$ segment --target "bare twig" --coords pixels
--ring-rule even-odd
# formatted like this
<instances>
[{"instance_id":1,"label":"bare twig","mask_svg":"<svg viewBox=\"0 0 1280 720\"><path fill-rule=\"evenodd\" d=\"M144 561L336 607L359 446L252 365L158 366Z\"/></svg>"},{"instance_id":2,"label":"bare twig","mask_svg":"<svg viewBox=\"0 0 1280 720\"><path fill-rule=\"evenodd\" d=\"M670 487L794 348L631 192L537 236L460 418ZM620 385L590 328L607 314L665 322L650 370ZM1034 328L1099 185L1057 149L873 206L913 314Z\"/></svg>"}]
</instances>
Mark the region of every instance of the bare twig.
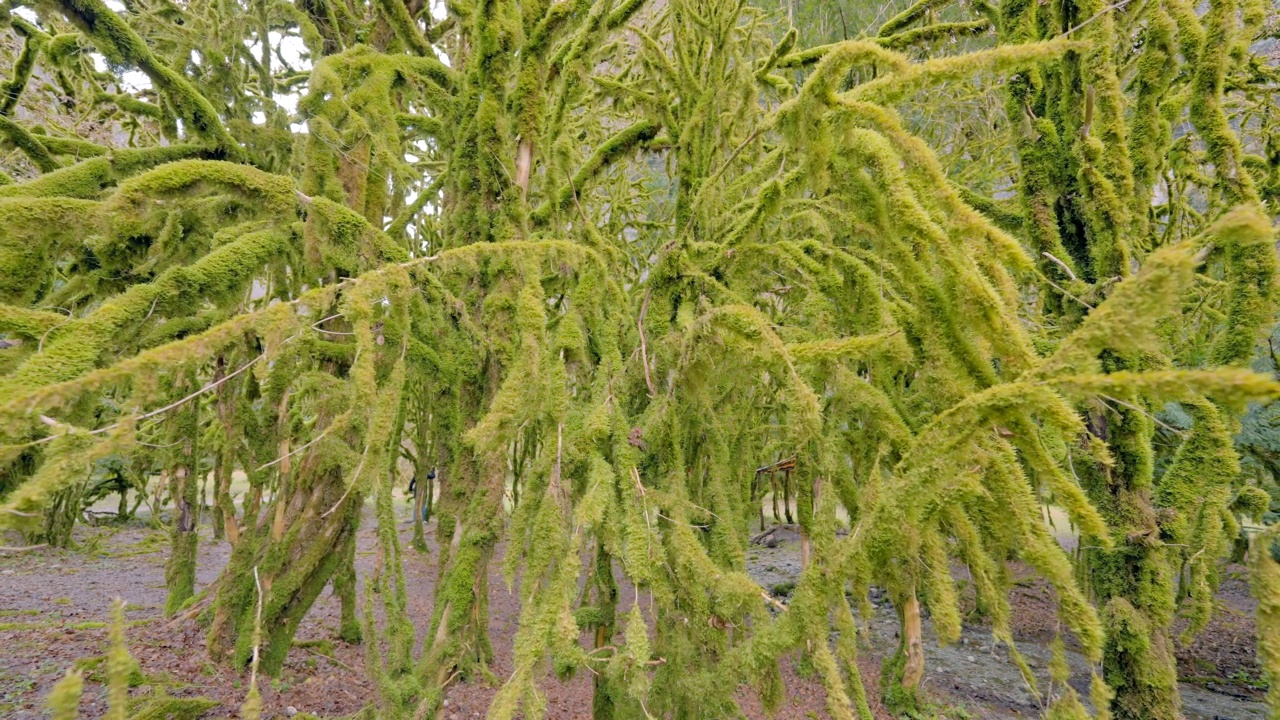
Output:
<instances>
[{"instance_id":1,"label":"bare twig","mask_svg":"<svg viewBox=\"0 0 1280 720\"><path fill-rule=\"evenodd\" d=\"M332 663L355 673L355 669L348 665L336 659L335 657L318 652L314 649L309 647L303 647L303 649L318 657L323 658Z\"/></svg>"},{"instance_id":2,"label":"bare twig","mask_svg":"<svg viewBox=\"0 0 1280 720\"><path fill-rule=\"evenodd\" d=\"M1078 281L1078 278L1070 267L1063 261L1047 251L1043 251L1042 255L1056 264L1063 270L1072 281Z\"/></svg>"},{"instance_id":3,"label":"bare twig","mask_svg":"<svg viewBox=\"0 0 1280 720\"><path fill-rule=\"evenodd\" d=\"M656 396L656 391L653 382L651 378L647 350L647 343L644 328L644 323L650 298L652 287L648 287L646 291L642 304L637 323L640 340L640 346L642 363L646 382L649 392L651 398Z\"/></svg>"},{"instance_id":4,"label":"bare twig","mask_svg":"<svg viewBox=\"0 0 1280 720\"><path fill-rule=\"evenodd\" d=\"M1153 414L1140 407L1105 394L1100 397L1135 411L1147 417L1165 429L1181 437L1186 437L1186 431L1171 426L1160 420Z\"/></svg>"},{"instance_id":5,"label":"bare twig","mask_svg":"<svg viewBox=\"0 0 1280 720\"><path fill-rule=\"evenodd\" d=\"M67 319L47 329L42 335L38 343L36 353L38 354L42 352L44 342L51 333L61 327L74 320L74 316L70 310L63 309L67 314Z\"/></svg>"},{"instance_id":6,"label":"bare twig","mask_svg":"<svg viewBox=\"0 0 1280 720\"><path fill-rule=\"evenodd\" d=\"M1205 261L1215 248L1214 243L1207 243L1193 258L1194 264L1198 266Z\"/></svg>"},{"instance_id":7,"label":"bare twig","mask_svg":"<svg viewBox=\"0 0 1280 720\"><path fill-rule=\"evenodd\" d=\"M1048 284L1065 296L1077 302L1091 310L1095 309L1093 305L1076 296L1042 275L1042 279Z\"/></svg>"},{"instance_id":8,"label":"bare twig","mask_svg":"<svg viewBox=\"0 0 1280 720\"><path fill-rule=\"evenodd\" d=\"M1128 4L1133 0L1122 0L1104 8L1089 18L1065 32L1062 37L1066 37L1090 24L1101 17L1112 11L1120 9Z\"/></svg>"},{"instance_id":9,"label":"bare twig","mask_svg":"<svg viewBox=\"0 0 1280 720\"><path fill-rule=\"evenodd\" d=\"M273 466L305 450L321 440L328 434L329 428L327 428L314 438L301 446L257 468L257 472Z\"/></svg>"},{"instance_id":10,"label":"bare twig","mask_svg":"<svg viewBox=\"0 0 1280 720\"><path fill-rule=\"evenodd\" d=\"M256 686L256 679L259 663L259 659L261 635L261 621L263 602L263 594L257 565L253 570L257 595L257 602L253 640L254 640L251 664L251 688Z\"/></svg>"},{"instance_id":11,"label":"bare twig","mask_svg":"<svg viewBox=\"0 0 1280 720\"><path fill-rule=\"evenodd\" d=\"M217 388L224 383L248 370L256 363L264 358L266 354L260 354L235 371L223 377L204 386L192 393L170 404L135 417L135 421L144 420L162 414L196 398L205 393ZM119 422L113 425L91 431L89 434L98 434L119 427Z\"/></svg>"}]
</instances>

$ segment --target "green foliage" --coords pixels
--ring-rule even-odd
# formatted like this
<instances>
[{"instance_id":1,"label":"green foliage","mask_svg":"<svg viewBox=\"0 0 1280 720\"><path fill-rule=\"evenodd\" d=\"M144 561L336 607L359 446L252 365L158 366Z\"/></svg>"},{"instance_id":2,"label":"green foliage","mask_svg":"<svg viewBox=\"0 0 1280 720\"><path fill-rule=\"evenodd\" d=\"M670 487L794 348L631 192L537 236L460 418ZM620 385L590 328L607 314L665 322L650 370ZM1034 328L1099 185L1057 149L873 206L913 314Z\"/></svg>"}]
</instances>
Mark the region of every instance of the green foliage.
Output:
<instances>
[{"instance_id":1,"label":"green foliage","mask_svg":"<svg viewBox=\"0 0 1280 720\"><path fill-rule=\"evenodd\" d=\"M831 717L869 718L853 608L876 583L901 611L901 645L884 667L881 691L894 707L924 709L922 612L945 644L958 638L962 624L953 565L965 564L997 640L1011 647L1008 562L1022 561L1054 586L1060 619L1097 666L1090 697L1102 718L1176 717L1170 626L1180 601L1194 634L1209 620L1219 560L1237 531L1233 511L1260 511L1258 489L1241 479L1234 416L1280 394L1280 383L1244 369L1275 312L1273 229L1246 154L1263 108L1236 111L1235 90L1269 82L1244 73L1258 10L1215 0L1205 16L1174 0L1123 8L1073 0L965 5L925 0L813 46L760 11L730 0L449 3L442 20L417 3L194 5L114 13L96 0L59 0L12 27L30 41L0 103L37 104L27 72L62 73L73 96L133 133L137 148L92 143L58 124L31 129L1 113L9 142L26 157L0 192L0 354L0 527L28 530L110 456L168 481L174 507L168 612L195 597L196 480L209 471L232 555L201 611L213 657L252 672L243 717L262 714L256 674L279 674L299 623L329 582L340 596L344 639L364 639L379 718L434 716L449 682L489 680L488 569L502 543L506 578L521 606L512 664L489 710L493 718L544 717L543 678L592 671L597 717L733 717L742 685L775 709L784 695L778 663L797 651L824 688ZM438 472L436 601L425 638L415 638L391 501L402 455ZM745 573L747 544L762 501L756 471L783 458L807 557L784 605ZM1004 98L947 137L927 109L973 83ZM380 560L357 619L353 554L362 508L372 499ZM150 77L152 92L112 88L82 55L87 46ZM1074 563L1042 522L1043 504L1061 505L1089 548ZM934 149L966 146L971 130L994 148L981 161ZM1048 707L1049 717L1082 718L1083 703L1070 691ZM275 36L308 48L302 70L269 47ZM1166 444L1155 442L1164 407L1187 416ZM238 509L225 485L235 471L250 484ZM1066 688L1069 674L1059 656L1051 679ZM299 94L294 116L276 97ZM618 575L637 590L620 599Z\"/></svg>"},{"instance_id":2,"label":"green foliage","mask_svg":"<svg viewBox=\"0 0 1280 720\"><path fill-rule=\"evenodd\" d=\"M50 716L53 720L76 720L79 714L79 706L83 690L83 676L74 669L68 671L66 676L58 682L50 693L48 700Z\"/></svg>"}]
</instances>

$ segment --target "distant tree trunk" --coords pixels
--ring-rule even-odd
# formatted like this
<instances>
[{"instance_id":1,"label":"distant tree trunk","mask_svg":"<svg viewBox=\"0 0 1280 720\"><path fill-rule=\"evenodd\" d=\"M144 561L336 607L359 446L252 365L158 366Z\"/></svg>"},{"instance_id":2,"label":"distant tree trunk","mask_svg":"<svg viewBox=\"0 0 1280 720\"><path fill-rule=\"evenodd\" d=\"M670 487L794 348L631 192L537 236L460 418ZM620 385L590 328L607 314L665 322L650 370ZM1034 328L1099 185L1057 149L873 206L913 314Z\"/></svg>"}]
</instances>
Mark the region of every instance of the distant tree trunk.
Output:
<instances>
[{"instance_id":1,"label":"distant tree trunk","mask_svg":"<svg viewBox=\"0 0 1280 720\"><path fill-rule=\"evenodd\" d=\"M232 417L232 389L227 382L218 385L215 405L218 421L221 426L223 445L219 450L215 460L212 510L214 522L214 539L226 538L233 546L239 537L239 527L237 523L234 503L230 494L230 486L235 465L234 460L236 456L232 445L243 437L235 429ZM225 358L221 355L217 358L214 383L225 379Z\"/></svg>"},{"instance_id":2,"label":"distant tree trunk","mask_svg":"<svg viewBox=\"0 0 1280 720\"><path fill-rule=\"evenodd\" d=\"M171 527L171 554L166 571L167 596L165 608L166 615L172 615L183 607L194 595L198 538L197 527L199 515L199 480L197 443L199 428L199 402L191 401L178 407L172 416L174 439L176 450L170 475L170 494L175 507Z\"/></svg>"},{"instance_id":3,"label":"distant tree trunk","mask_svg":"<svg viewBox=\"0 0 1280 720\"><path fill-rule=\"evenodd\" d=\"M427 547L424 535L424 526L429 520L431 515L435 481L429 478L433 467L434 446L430 430L430 408L423 393L416 393L410 400L414 421L414 513L414 526L412 546L420 552L425 552Z\"/></svg>"},{"instance_id":4,"label":"distant tree trunk","mask_svg":"<svg viewBox=\"0 0 1280 720\"><path fill-rule=\"evenodd\" d=\"M80 480L55 494L44 512L42 530L30 539L35 543L46 543L53 547L65 548L70 546L74 527L81 513L83 497L86 483Z\"/></svg>"},{"instance_id":5,"label":"distant tree trunk","mask_svg":"<svg viewBox=\"0 0 1280 720\"><path fill-rule=\"evenodd\" d=\"M343 641L354 644L358 643L362 640L361 626L357 614L356 573L354 564L355 554L355 540L354 533L341 550L342 557L339 566L333 578L333 591L340 599L340 619L339 636Z\"/></svg>"},{"instance_id":6,"label":"distant tree trunk","mask_svg":"<svg viewBox=\"0 0 1280 720\"><path fill-rule=\"evenodd\" d=\"M790 471L784 471L783 476L784 501L783 503L786 521L790 525L794 523L791 506L792 502L792 498L791 475Z\"/></svg>"},{"instance_id":7,"label":"distant tree trunk","mask_svg":"<svg viewBox=\"0 0 1280 720\"><path fill-rule=\"evenodd\" d=\"M770 479L771 497L773 518L775 523L782 521L782 516L779 509L779 490L775 471L770 469Z\"/></svg>"},{"instance_id":8,"label":"distant tree trunk","mask_svg":"<svg viewBox=\"0 0 1280 720\"><path fill-rule=\"evenodd\" d=\"M592 593L592 622L586 629L593 634L593 649L603 648L611 644L616 628L616 610L618 595L617 585L613 575L612 557L602 544L597 544L595 566L586 589ZM615 689L604 675L597 673L593 679L593 720L614 720L616 707Z\"/></svg>"},{"instance_id":9,"label":"distant tree trunk","mask_svg":"<svg viewBox=\"0 0 1280 720\"><path fill-rule=\"evenodd\" d=\"M492 659L492 649L488 634L488 569L504 521L501 502L505 484L505 468L503 463L492 463L482 471L471 451L464 451L445 489L449 499L438 511L437 537L440 544L440 573L427 654L428 671L435 675L428 680L439 686L455 671L465 680L489 676L487 667Z\"/></svg>"}]
</instances>

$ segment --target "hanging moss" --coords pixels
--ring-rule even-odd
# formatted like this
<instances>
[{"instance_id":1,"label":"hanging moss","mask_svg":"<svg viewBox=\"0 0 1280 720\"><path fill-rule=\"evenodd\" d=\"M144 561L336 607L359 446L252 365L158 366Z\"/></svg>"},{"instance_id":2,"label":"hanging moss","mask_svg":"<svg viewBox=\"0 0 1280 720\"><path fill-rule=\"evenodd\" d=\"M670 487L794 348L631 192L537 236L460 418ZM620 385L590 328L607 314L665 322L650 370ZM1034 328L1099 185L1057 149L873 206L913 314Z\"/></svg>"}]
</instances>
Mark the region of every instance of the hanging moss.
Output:
<instances>
[{"instance_id":1,"label":"hanging moss","mask_svg":"<svg viewBox=\"0 0 1280 720\"><path fill-rule=\"evenodd\" d=\"M47 702L52 720L76 720L79 715L79 707L83 690L83 676L77 671L73 669L67 672L66 676L55 685L48 698Z\"/></svg>"},{"instance_id":2,"label":"hanging moss","mask_svg":"<svg viewBox=\"0 0 1280 720\"><path fill-rule=\"evenodd\" d=\"M765 16L739 2L676 0L651 13L639 2L484 2L450 5L442 22L412 3L254 5L246 12L115 13L91 0L50 5L84 35L28 35L31 63L76 89L76 102L116 124L137 148L117 149L13 119L42 176L0 187L0 270L0 332L18 343L0 362L0 410L6 527L37 531L100 457L115 453L172 483L171 613L193 597L196 482L211 457L230 556L202 614L212 657L251 674L242 715L262 714L256 673L279 674L304 616L330 583L339 597L341 635L366 639L372 716L433 717L451 681L495 681L494 717L544 716L547 677L591 671L598 717L731 717L747 685L772 709L786 696L779 665L791 654L822 686L829 716L870 718L853 619L872 583L885 588L900 611L900 644L881 673L881 694L903 710L926 708L923 614L946 643L963 627L953 564L966 565L980 607L1035 693L1039 690L1011 638L1009 562L1022 561L1054 588L1060 619L1099 670L1089 693L1100 717L1172 717L1178 710L1169 628L1180 597L1196 629L1204 624L1233 508L1257 506L1256 493L1238 491L1231 417L1244 403L1280 395L1272 379L1242 369L1273 310L1271 229L1230 166L1261 168L1212 136L1251 131L1226 99L1261 21L1257 3L1213 6L1203 25L1189 4L1170 1L1119 9L1088 1L965 7L923 0L885 23L874 38L799 49L795 30L771 38ZM415 638L392 503L401 454L411 455L419 483L435 468L438 588L425 638ZM745 573L750 539L771 490L803 533L803 568L785 605ZM488 609L490 567L500 549L520 611L509 676L493 678ZM379 561L357 613L355 538L366 502L373 500ZM1042 521L1042 501L1063 506L1089 547L1075 568ZM1153 414L1172 401L1194 416L1180 443L1157 447ZM309 73L294 69L263 40L300 37L312 53ZM141 68L154 92L106 86L117 65ZM1005 94L1005 117L964 95L995 82ZM1081 718L1077 694L1060 690L1049 717ZM225 479L243 471L249 485L238 509ZM1055 690L1074 682L1058 651L1051 672ZM102 75L85 63L92 44L114 64ZM275 96L302 93L293 117ZM32 84L13 103L36 102Z\"/></svg>"},{"instance_id":3,"label":"hanging moss","mask_svg":"<svg viewBox=\"0 0 1280 720\"><path fill-rule=\"evenodd\" d=\"M156 58L143 39L136 34L123 19L99 0L68 0L58 3L58 7L65 17L77 26L110 61L122 64L127 63L137 67L147 75L158 89L165 93L168 101L182 119L190 123L194 133L212 141L230 158L237 159L241 155L239 146L226 130L212 104L183 76Z\"/></svg>"}]
</instances>

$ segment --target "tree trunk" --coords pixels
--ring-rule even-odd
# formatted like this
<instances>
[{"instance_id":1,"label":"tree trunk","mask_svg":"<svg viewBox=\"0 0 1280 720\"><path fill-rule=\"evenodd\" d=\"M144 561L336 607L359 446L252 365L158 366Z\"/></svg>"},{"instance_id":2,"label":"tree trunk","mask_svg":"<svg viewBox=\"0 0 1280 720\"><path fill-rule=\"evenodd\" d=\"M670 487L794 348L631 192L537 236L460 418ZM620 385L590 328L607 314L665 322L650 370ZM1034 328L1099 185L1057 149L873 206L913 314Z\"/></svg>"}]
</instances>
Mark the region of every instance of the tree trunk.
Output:
<instances>
[{"instance_id":1,"label":"tree trunk","mask_svg":"<svg viewBox=\"0 0 1280 720\"><path fill-rule=\"evenodd\" d=\"M244 667L252 657L254 620L257 602L253 568L257 567L264 596L262 615L262 645L259 652L259 670L270 677L279 675L299 623L354 550L354 539L364 496L346 492L341 472L335 469L323 473L305 488L291 487L278 494L262 521L244 531L219 582L208 646L214 660L229 660L237 667ZM345 580L334 583L341 598L346 589ZM354 615L354 581L350 587L351 611ZM276 513L283 503L285 512Z\"/></svg>"},{"instance_id":2,"label":"tree trunk","mask_svg":"<svg viewBox=\"0 0 1280 720\"><path fill-rule=\"evenodd\" d=\"M73 530L79 517L86 483L82 481L73 484L55 494L45 510L41 531L30 538L32 544L45 543L53 547L65 548L70 546Z\"/></svg>"},{"instance_id":3,"label":"tree trunk","mask_svg":"<svg viewBox=\"0 0 1280 720\"><path fill-rule=\"evenodd\" d=\"M615 631L618 589L613 574L612 557L602 544L597 544L595 564L589 587L593 594L593 623L588 626L594 637L593 648L598 650L611 644ZM623 689L613 687L610 679L601 673L595 673L593 680L592 720L614 720L617 702L614 694L626 694Z\"/></svg>"},{"instance_id":4,"label":"tree trunk","mask_svg":"<svg viewBox=\"0 0 1280 720\"><path fill-rule=\"evenodd\" d=\"M770 477L771 498L773 518L774 522L778 523L782 521L782 516L779 509L779 492L777 480L775 471L770 470Z\"/></svg>"},{"instance_id":5,"label":"tree trunk","mask_svg":"<svg viewBox=\"0 0 1280 720\"><path fill-rule=\"evenodd\" d=\"M1177 720L1181 717L1176 668L1170 633L1175 601L1172 571L1160 534L1152 501L1151 420L1138 410L1124 409L1091 412L1089 420L1090 432L1108 442L1116 461L1114 468L1092 465L1084 478L1092 499L1112 529L1113 550L1102 550L1097 542L1082 538L1082 544L1091 546L1084 558L1091 588L1103 612L1107 641L1104 647L1103 678L1116 693L1111 708L1115 720Z\"/></svg>"},{"instance_id":6,"label":"tree trunk","mask_svg":"<svg viewBox=\"0 0 1280 720\"><path fill-rule=\"evenodd\" d=\"M502 498L505 487L505 462L489 462L482 474L476 459L469 451L465 451L449 484L451 500L448 507L440 511L437 531L441 544L441 570L430 637L431 645L427 654L427 665L438 687L456 672L462 680L489 678L488 665L492 659L492 650L488 635L488 569L503 523ZM443 544L444 537L450 537L448 545Z\"/></svg>"},{"instance_id":7,"label":"tree trunk","mask_svg":"<svg viewBox=\"0 0 1280 720\"><path fill-rule=\"evenodd\" d=\"M198 402L192 401L184 404L177 409L172 419L178 450L170 476L170 492L174 507L171 532L172 548L166 571L166 583L168 591L165 607L165 615L172 615L182 608L194 595L198 538L199 496L200 489L196 443L199 430Z\"/></svg>"},{"instance_id":8,"label":"tree trunk","mask_svg":"<svg viewBox=\"0 0 1280 720\"><path fill-rule=\"evenodd\" d=\"M225 467L221 455L215 461L213 473L213 496L210 507L213 530L213 540L218 541L225 539L225 512L219 501L219 495L222 484Z\"/></svg>"},{"instance_id":9,"label":"tree trunk","mask_svg":"<svg viewBox=\"0 0 1280 720\"><path fill-rule=\"evenodd\" d=\"M430 481L420 475L416 480L414 491L413 505L414 509L414 524L412 546L419 551L426 551L426 544L424 534L424 500L430 491L425 487Z\"/></svg>"},{"instance_id":10,"label":"tree trunk","mask_svg":"<svg viewBox=\"0 0 1280 720\"><path fill-rule=\"evenodd\" d=\"M902 687L911 692L915 692L918 688L924 674L924 657L922 635L922 621L919 601L914 591L907 600L903 609L903 643L906 653L906 662L904 666L902 678Z\"/></svg>"},{"instance_id":11,"label":"tree trunk","mask_svg":"<svg viewBox=\"0 0 1280 720\"><path fill-rule=\"evenodd\" d=\"M791 525L795 522L793 518L791 506L792 502L791 474L790 471L784 471L783 478L783 482L784 498L783 507L787 524Z\"/></svg>"},{"instance_id":12,"label":"tree trunk","mask_svg":"<svg viewBox=\"0 0 1280 720\"><path fill-rule=\"evenodd\" d=\"M891 710L898 713L911 714L919 712L923 704L919 685L923 677L924 667L921 609L915 590L913 588L906 597L896 598L900 624L899 644L894 653L884 661L880 680L883 703Z\"/></svg>"},{"instance_id":13,"label":"tree trunk","mask_svg":"<svg viewBox=\"0 0 1280 720\"><path fill-rule=\"evenodd\" d=\"M355 541L353 533L351 539L347 541L342 550L342 557L338 568L333 577L333 591L340 599L340 621L339 636L344 642L355 644L361 642L362 637L360 621L357 615L356 573L354 564L355 552Z\"/></svg>"}]
</instances>

